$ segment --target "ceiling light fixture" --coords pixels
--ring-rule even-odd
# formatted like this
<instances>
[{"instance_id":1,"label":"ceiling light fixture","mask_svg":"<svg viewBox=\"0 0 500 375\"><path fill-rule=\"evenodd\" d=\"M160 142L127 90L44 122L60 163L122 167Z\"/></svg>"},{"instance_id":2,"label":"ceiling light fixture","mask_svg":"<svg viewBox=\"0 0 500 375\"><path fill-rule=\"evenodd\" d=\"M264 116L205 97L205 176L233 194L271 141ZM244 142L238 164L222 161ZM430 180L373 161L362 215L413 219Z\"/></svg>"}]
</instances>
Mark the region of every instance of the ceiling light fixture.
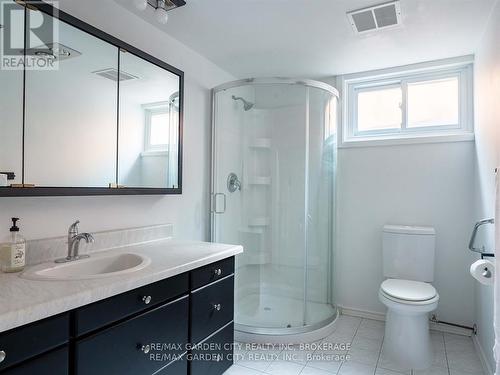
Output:
<instances>
[{"instance_id":1,"label":"ceiling light fixture","mask_svg":"<svg viewBox=\"0 0 500 375\"><path fill-rule=\"evenodd\" d=\"M158 0L158 5L155 11L157 21L162 24L166 24L168 21L168 17L166 1L164 0Z\"/></svg>"},{"instance_id":2,"label":"ceiling light fixture","mask_svg":"<svg viewBox=\"0 0 500 375\"><path fill-rule=\"evenodd\" d=\"M134 5L137 9L142 11L146 10L149 6L155 9L155 16L158 22L162 24L166 24L168 20L168 11L172 10L179 7L183 6L187 3L183 0L132 0Z\"/></svg>"}]
</instances>

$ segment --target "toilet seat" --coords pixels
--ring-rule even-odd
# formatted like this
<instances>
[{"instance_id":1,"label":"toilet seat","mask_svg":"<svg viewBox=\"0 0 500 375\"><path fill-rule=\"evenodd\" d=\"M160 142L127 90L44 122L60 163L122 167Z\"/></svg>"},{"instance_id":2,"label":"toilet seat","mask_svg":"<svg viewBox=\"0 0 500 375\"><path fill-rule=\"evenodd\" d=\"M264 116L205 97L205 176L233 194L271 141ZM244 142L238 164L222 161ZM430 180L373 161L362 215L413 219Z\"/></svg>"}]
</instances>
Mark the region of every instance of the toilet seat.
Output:
<instances>
[{"instance_id":1,"label":"toilet seat","mask_svg":"<svg viewBox=\"0 0 500 375\"><path fill-rule=\"evenodd\" d=\"M381 284L380 291L385 297L393 301L405 304L415 304L417 305L434 303L439 297L436 290L432 285L428 283L410 280L396 279L387 279Z\"/></svg>"}]
</instances>

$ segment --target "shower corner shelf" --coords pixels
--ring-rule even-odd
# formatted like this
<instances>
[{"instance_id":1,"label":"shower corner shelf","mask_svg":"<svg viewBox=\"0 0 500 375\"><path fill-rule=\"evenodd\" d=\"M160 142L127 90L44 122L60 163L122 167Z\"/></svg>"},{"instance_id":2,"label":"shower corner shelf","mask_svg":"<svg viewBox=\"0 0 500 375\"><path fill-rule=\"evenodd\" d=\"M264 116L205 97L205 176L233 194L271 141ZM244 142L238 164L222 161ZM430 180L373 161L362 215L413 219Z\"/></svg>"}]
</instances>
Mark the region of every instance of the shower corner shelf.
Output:
<instances>
[{"instance_id":1,"label":"shower corner shelf","mask_svg":"<svg viewBox=\"0 0 500 375\"><path fill-rule=\"evenodd\" d=\"M248 225L250 227L262 227L269 226L270 224L270 218L268 217L256 217L249 220Z\"/></svg>"},{"instance_id":2,"label":"shower corner shelf","mask_svg":"<svg viewBox=\"0 0 500 375\"><path fill-rule=\"evenodd\" d=\"M268 263L272 262L271 261L271 253L266 251L258 251L260 252L251 253L251 254L247 253L245 256L245 263L251 265L260 265Z\"/></svg>"},{"instance_id":3,"label":"shower corner shelf","mask_svg":"<svg viewBox=\"0 0 500 375\"><path fill-rule=\"evenodd\" d=\"M269 176L255 176L257 177L252 177L249 182L250 185L271 185L271 177Z\"/></svg>"},{"instance_id":4,"label":"shower corner shelf","mask_svg":"<svg viewBox=\"0 0 500 375\"><path fill-rule=\"evenodd\" d=\"M250 147L253 148L270 149L271 147L271 138L256 138L250 145Z\"/></svg>"},{"instance_id":5,"label":"shower corner shelf","mask_svg":"<svg viewBox=\"0 0 500 375\"><path fill-rule=\"evenodd\" d=\"M249 227L243 227L238 229L238 232L244 234L263 234L264 232L263 228L255 227L247 226Z\"/></svg>"}]
</instances>

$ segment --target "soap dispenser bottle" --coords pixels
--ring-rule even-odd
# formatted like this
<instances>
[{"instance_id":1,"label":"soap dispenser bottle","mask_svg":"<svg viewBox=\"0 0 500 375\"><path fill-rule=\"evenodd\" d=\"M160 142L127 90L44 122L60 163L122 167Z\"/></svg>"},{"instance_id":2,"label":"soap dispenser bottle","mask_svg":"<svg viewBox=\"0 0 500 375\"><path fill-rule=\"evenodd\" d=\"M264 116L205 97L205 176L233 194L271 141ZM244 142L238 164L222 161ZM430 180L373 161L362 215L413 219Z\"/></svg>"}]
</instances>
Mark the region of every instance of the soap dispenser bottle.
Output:
<instances>
[{"instance_id":1,"label":"soap dispenser bottle","mask_svg":"<svg viewBox=\"0 0 500 375\"><path fill-rule=\"evenodd\" d=\"M18 226L16 225L19 218L12 218L12 226L10 229L10 236L0 245L1 267L2 272L18 272L23 270L25 266L25 239L20 235Z\"/></svg>"}]
</instances>

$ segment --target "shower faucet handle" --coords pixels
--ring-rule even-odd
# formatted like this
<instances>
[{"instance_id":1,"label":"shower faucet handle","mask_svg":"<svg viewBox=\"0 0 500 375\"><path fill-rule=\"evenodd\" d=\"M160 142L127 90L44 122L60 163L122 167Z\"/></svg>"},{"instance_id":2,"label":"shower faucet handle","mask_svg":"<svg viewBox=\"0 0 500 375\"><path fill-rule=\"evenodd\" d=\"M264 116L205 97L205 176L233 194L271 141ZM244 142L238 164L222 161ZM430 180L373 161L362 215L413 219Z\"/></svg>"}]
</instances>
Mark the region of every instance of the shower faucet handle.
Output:
<instances>
[{"instance_id":1,"label":"shower faucet handle","mask_svg":"<svg viewBox=\"0 0 500 375\"><path fill-rule=\"evenodd\" d=\"M235 173L231 173L228 175L227 182L227 188L230 193L233 193L238 190L239 191L241 191L241 182L238 177Z\"/></svg>"}]
</instances>

